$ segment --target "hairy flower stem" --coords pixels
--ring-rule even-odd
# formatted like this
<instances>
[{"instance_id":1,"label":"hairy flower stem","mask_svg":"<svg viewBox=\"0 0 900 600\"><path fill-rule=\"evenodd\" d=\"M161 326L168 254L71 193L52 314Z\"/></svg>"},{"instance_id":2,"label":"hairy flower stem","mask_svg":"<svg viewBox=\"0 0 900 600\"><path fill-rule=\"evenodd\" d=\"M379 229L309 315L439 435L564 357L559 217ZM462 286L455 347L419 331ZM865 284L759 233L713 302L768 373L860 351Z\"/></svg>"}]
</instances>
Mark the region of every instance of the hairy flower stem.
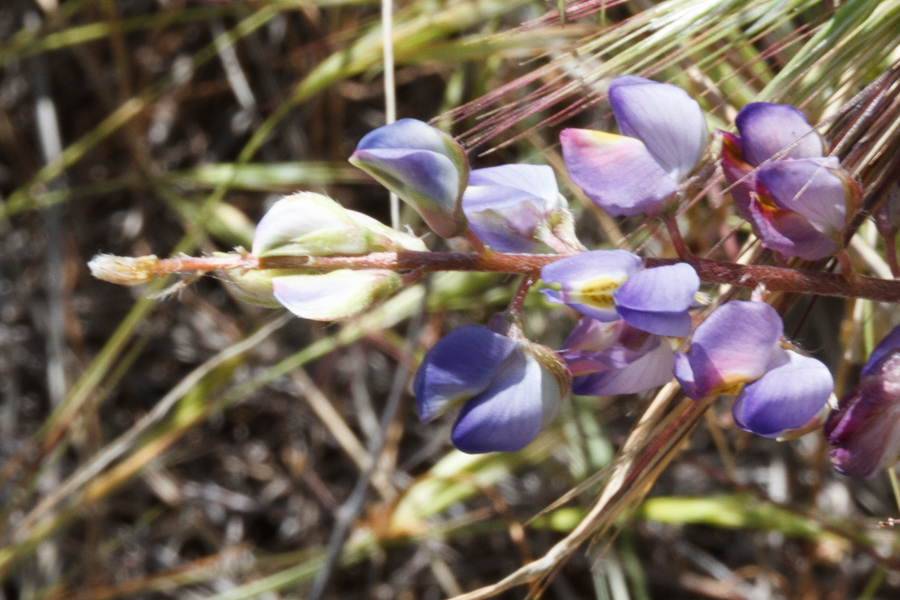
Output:
<instances>
[{"instance_id":1,"label":"hairy flower stem","mask_svg":"<svg viewBox=\"0 0 900 600\"><path fill-rule=\"evenodd\" d=\"M530 289L539 279L539 273L533 273L531 274L527 274L520 283L512 300L509 306L508 311L511 316L518 317L521 313L525 299Z\"/></svg>"},{"instance_id":2,"label":"hairy flower stem","mask_svg":"<svg viewBox=\"0 0 900 600\"><path fill-rule=\"evenodd\" d=\"M565 257L559 255L488 253L484 255L447 252L387 252L358 256L300 257L288 256L258 258L248 254L230 254L222 256L158 259L154 257L127 258L100 256L91 261L93 273L102 279L126 285L124 272L131 263L136 264L133 283L144 283L150 276L172 273L188 273L238 269L280 269L329 271L340 269L383 269L406 271L419 269L423 272L438 271L469 271L529 274L538 271L544 266ZM651 268L685 262L693 266L703 283L726 284L752 289L763 284L768 291L802 293L898 303L900 299L900 281L857 276L851 281L842 275L807 270L755 265L744 265L690 256L684 259L644 258L644 265ZM110 280L105 275L107 261L116 265L116 277Z\"/></svg>"}]
</instances>

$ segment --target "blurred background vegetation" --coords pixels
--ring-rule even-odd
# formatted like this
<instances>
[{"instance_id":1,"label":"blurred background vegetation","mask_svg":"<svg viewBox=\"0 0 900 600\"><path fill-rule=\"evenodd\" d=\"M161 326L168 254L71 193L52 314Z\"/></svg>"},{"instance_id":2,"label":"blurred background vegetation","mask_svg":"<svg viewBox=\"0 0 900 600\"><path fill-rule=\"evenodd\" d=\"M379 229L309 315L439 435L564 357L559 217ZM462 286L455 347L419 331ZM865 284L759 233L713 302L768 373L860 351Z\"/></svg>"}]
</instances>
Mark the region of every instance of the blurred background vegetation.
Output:
<instances>
[{"instance_id":1,"label":"blurred background vegetation","mask_svg":"<svg viewBox=\"0 0 900 600\"><path fill-rule=\"evenodd\" d=\"M437 598L453 596L494 582L547 551L580 522L616 452L647 405L647 397L568 399L554 425L518 454L468 456L451 449L448 420L420 426L407 385L422 352L452 327L485 320L506 306L516 281L493 275L448 273L407 289L363 317L343 324L311 323L240 303L213 277L168 290L174 279L131 290L90 279L85 263L98 251L126 255L204 253L249 246L254 223L279 195L300 189L327 193L348 207L388 221L387 193L345 161L361 136L384 122L380 7L378 0L2 0L0 15L0 599L204 598ZM546 0L395 0L393 27L399 116L431 120L463 138L476 168L507 162L543 162L556 166L587 245L624 246L663 256L670 249L640 221L613 222L565 181L556 137L561 126L610 127L604 91L611 76L630 72L681 85L702 102L714 127L728 128L738 108L755 99L794 103L823 128L835 151L865 186L867 211L895 193L900 167L900 0L570 0L565 8ZM559 566L545 598L896 598L900 593L896 532L877 523L898 514L887 479L852 480L833 473L821 433L783 444L751 437L734 428L727 403L715 404L673 463L594 544ZM866 352L900 317L892 306L795 298L786 303L796 324L808 313L799 343L830 364L841 391L851 384ZM710 167L705 198L680 216L689 243L695 252L736 253L747 236L724 201L724 187ZM557 348L574 318L534 300L527 312L529 335ZM862 214L853 247L862 272L890 277L882 243ZM541 512L572 489L568 503ZM520 599L527 591L520 587L501 596ZM403 221L424 231L409 211Z\"/></svg>"}]
</instances>

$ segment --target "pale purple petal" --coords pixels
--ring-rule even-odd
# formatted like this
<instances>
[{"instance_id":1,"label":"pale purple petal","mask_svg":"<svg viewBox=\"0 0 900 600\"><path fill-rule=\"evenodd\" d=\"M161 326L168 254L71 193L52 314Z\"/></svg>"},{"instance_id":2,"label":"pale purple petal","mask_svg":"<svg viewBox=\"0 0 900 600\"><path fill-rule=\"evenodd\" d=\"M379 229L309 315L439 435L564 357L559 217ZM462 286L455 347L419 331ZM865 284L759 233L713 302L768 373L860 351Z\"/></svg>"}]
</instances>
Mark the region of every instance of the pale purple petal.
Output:
<instances>
[{"instance_id":1,"label":"pale purple petal","mask_svg":"<svg viewBox=\"0 0 900 600\"><path fill-rule=\"evenodd\" d=\"M538 435L545 421L545 407L543 395L545 391L544 373L537 361L520 351L511 355L496 373L489 387L481 393L466 402L453 428L452 441L459 450L471 454L498 451L516 451L522 449ZM556 403L559 399L558 385Z\"/></svg>"},{"instance_id":2,"label":"pale purple petal","mask_svg":"<svg viewBox=\"0 0 900 600\"><path fill-rule=\"evenodd\" d=\"M818 360L778 348L774 354L773 362L768 365L766 374L757 381L746 385L733 406L733 415L737 424L743 429L765 437L776 437L785 430L799 428L816 415L827 402L834 387L833 379L827 367Z\"/></svg>"},{"instance_id":3,"label":"pale purple petal","mask_svg":"<svg viewBox=\"0 0 900 600\"><path fill-rule=\"evenodd\" d=\"M580 289L584 284L598 280L608 280L612 282L618 282L615 288L637 271L642 268L643 262L636 254L623 250L595 250L577 254L557 260L543 267L541 271L541 278L546 283L560 283L564 291L571 289Z\"/></svg>"},{"instance_id":4,"label":"pale purple petal","mask_svg":"<svg viewBox=\"0 0 900 600\"><path fill-rule=\"evenodd\" d=\"M541 199L544 212L558 206L559 194L556 177L553 169L546 165L510 164L501 166L472 170L469 177L469 186L499 186L522 190L534 197ZM537 201L532 201L537 205Z\"/></svg>"},{"instance_id":5,"label":"pale purple petal","mask_svg":"<svg viewBox=\"0 0 900 600\"><path fill-rule=\"evenodd\" d=\"M657 336L633 327L621 319L611 323L605 323L589 317L582 317L564 343L562 349L558 352L565 362L572 375L576 376L626 367L657 347L660 341Z\"/></svg>"},{"instance_id":6,"label":"pale purple petal","mask_svg":"<svg viewBox=\"0 0 900 600\"><path fill-rule=\"evenodd\" d=\"M539 244L534 240L535 232L545 216L542 205L544 200L525 191L513 188L492 185L486 186L469 186L463 195L463 209L469 222L469 227L480 240L498 252L531 252Z\"/></svg>"},{"instance_id":7,"label":"pale purple petal","mask_svg":"<svg viewBox=\"0 0 900 600\"><path fill-rule=\"evenodd\" d=\"M731 301L716 309L695 331L686 359L676 354L675 365L675 375L689 396L696 399L715 394L736 393L742 384L756 380L764 374L773 349L783 333L783 323L776 310L769 305L759 302Z\"/></svg>"},{"instance_id":8,"label":"pale purple petal","mask_svg":"<svg viewBox=\"0 0 900 600\"><path fill-rule=\"evenodd\" d=\"M664 385L672 379L673 363L673 351L665 340L656 337L656 346L622 368L617 368L573 378L572 393L580 395L593 395L597 396L638 393Z\"/></svg>"},{"instance_id":9,"label":"pale purple petal","mask_svg":"<svg viewBox=\"0 0 900 600\"><path fill-rule=\"evenodd\" d=\"M860 373L860 379L869 376L879 369L879 365L884 357L893 350L900 348L900 325L891 330L885 338L876 346Z\"/></svg>"},{"instance_id":10,"label":"pale purple petal","mask_svg":"<svg viewBox=\"0 0 900 600\"><path fill-rule=\"evenodd\" d=\"M424 122L414 119L404 118L386 126L379 127L365 135L357 145L357 150L374 150L403 148L430 151L436 153L445 153L447 143L446 134Z\"/></svg>"},{"instance_id":11,"label":"pale purple petal","mask_svg":"<svg viewBox=\"0 0 900 600\"><path fill-rule=\"evenodd\" d=\"M807 260L817 260L832 255L838 248L837 242L819 231L802 215L796 212L783 210L762 204L758 199L754 199L750 206L751 217L764 247L778 252L785 257L793 257L798 256Z\"/></svg>"},{"instance_id":12,"label":"pale purple petal","mask_svg":"<svg viewBox=\"0 0 900 600\"><path fill-rule=\"evenodd\" d=\"M668 202L670 197L678 188L678 184L660 165L641 141L630 137L582 129L564 129L560 136L564 160L568 171L574 183L594 202L613 216L633 216L646 213L651 215L660 212Z\"/></svg>"},{"instance_id":13,"label":"pale purple petal","mask_svg":"<svg viewBox=\"0 0 900 600\"><path fill-rule=\"evenodd\" d=\"M827 236L833 236L841 232L846 222L846 192L844 180L832 171L838 167L836 158L780 161L766 164L758 170L757 177L771 195L776 205L781 209L794 211L804 216L818 231Z\"/></svg>"},{"instance_id":14,"label":"pale purple petal","mask_svg":"<svg viewBox=\"0 0 900 600\"><path fill-rule=\"evenodd\" d=\"M616 306L619 316L635 327L659 335L678 337L684 337L690 334L692 323L690 316L686 311L667 311L653 312Z\"/></svg>"},{"instance_id":15,"label":"pale purple petal","mask_svg":"<svg viewBox=\"0 0 900 600\"><path fill-rule=\"evenodd\" d=\"M358 271L354 270L338 270L326 274L294 275L276 277L272 278L272 288L274 296L283 306L296 315L303 318L328 321L349 318L362 312L400 287L401 281L399 275L391 271L383 270Z\"/></svg>"},{"instance_id":16,"label":"pale purple petal","mask_svg":"<svg viewBox=\"0 0 900 600\"><path fill-rule=\"evenodd\" d=\"M642 270L630 276L615 294L615 302L618 313L630 324L639 329L660 335L675 336L687 336L691 329L691 321L687 312L694 300L694 296L699 289L700 281L696 271L689 265L682 263L674 265Z\"/></svg>"},{"instance_id":17,"label":"pale purple petal","mask_svg":"<svg viewBox=\"0 0 900 600\"><path fill-rule=\"evenodd\" d=\"M669 84L656 82L634 76L622 76L613 80L609 90L610 100L617 123L622 134L642 141L655 160L674 181L680 182L691 172L701 157L708 143L708 131L704 115L698 103L679 87Z\"/></svg>"},{"instance_id":18,"label":"pale purple petal","mask_svg":"<svg viewBox=\"0 0 900 600\"><path fill-rule=\"evenodd\" d=\"M743 107L736 117L736 124L740 134L744 160L752 166L758 166L787 147L794 146L777 159L790 159L816 158L823 156L824 148L822 140L809 124L804 114L797 109L788 105L767 103L752 103Z\"/></svg>"},{"instance_id":19,"label":"pale purple petal","mask_svg":"<svg viewBox=\"0 0 900 600\"><path fill-rule=\"evenodd\" d=\"M483 391L490 385L498 370L514 352L519 352L516 342L485 327L470 325L456 329L436 343L426 354L413 382L413 389L417 400L419 419L424 423L432 420L459 402L470 398Z\"/></svg>"},{"instance_id":20,"label":"pale purple petal","mask_svg":"<svg viewBox=\"0 0 900 600\"><path fill-rule=\"evenodd\" d=\"M688 355L684 353L676 353L673 360L673 375L677 379L685 394L690 398L696 400L700 399L706 396L710 390L698 386L695 378L694 369Z\"/></svg>"},{"instance_id":21,"label":"pale purple petal","mask_svg":"<svg viewBox=\"0 0 900 600\"><path fill-rule=\"evenodd\" d=\"M550 302L564 303L585 315L605 321L617 320L618 316L615 310L613 292L635 272L642 268L642 260L637 256L624 250L599 250L582 253L561 259L544 267L540 273L544 283L559 283L563 291L541 290Z\"/></svg>"}]
</instances>

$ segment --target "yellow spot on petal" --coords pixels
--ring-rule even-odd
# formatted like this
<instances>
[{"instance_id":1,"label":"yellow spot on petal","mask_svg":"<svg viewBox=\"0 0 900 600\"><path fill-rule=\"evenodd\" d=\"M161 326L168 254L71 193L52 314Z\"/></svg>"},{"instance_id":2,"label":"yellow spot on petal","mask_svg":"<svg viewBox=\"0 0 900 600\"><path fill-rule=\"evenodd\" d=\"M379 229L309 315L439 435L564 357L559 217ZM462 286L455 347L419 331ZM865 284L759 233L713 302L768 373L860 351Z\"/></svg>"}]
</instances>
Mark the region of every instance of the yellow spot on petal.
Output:
<instances>
[{"instance_id":1,"label":"yellow spot on petal","mask_svg":"<svg viewBox=\"0 0 900 600\"><path fill-rule=\"evenodd\" d=\"M577 298L576 302L602 309L610 309L614 307L614 299L613 292L621 286L626 279L623 277L619 279L605 278L593 279L582 284L579 289L576 290L569 296Z\"/></svg>"},{"instance_id":2,"label":"yellow spot on petal","mask_svg":"<svg viewBox=\"0 0 900 600\"><path fill-rule=\"evenodd\" d=\"M732 377L727 377L714 388L710 395L739 395L744 385L750 381L747 378L730 376Z\"/></svg>"},{"instance_id":3,"label":"yellow spot on petal","mask_svg":"<svg viewBox=\"0 0 900 600\"><path fill-rule=\"evenodd\" d=\"M620 287L627 278L623 277L618 279L608 278L601 278L590 280L582 284L576 292L586 296L597 295L606 295Z\"/></svg>"},{"instance_id":4,"label":"yellow spot on petal","mask_svg":"<svg viewBox=\"0 0 900 600\"><path fill-rule=\"evenodd\" d=\"M622 143L631 141L633 138L601 131L589 130L589 135L593 143L604 146L621 144Z\"/></svg>"}]
</instances>

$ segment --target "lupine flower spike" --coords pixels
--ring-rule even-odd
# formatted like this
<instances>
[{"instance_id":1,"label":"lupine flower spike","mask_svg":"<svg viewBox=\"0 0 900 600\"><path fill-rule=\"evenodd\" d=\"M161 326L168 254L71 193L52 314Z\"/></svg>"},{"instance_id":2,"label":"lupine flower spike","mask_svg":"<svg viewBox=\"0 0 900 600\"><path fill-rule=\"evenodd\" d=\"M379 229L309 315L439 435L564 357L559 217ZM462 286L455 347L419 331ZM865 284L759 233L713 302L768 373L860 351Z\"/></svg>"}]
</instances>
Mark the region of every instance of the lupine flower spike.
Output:
<instances>
[{"instance_id":1,"label":"lupine flower spike","mask_svg":"<svg viewBox=\"0 0 900 600\"><path fill-rule=\"evenodd\" d=\"M691 321L688 311L699 288L699 278L691 265L683 264L644 269L642 260L635 254L622 250L596 250L561 259L542 268L541 277L546 284L560 284L561 290L541 290L550 302L566 304L585 315L606 322L622 319L634 327L657 335L674 336L685 336L690 333Z\"/></svg>"},{"instance_id":2,"label":"lupine flower spike","mask_svg":"<svg viewBox=\"0 0 900 600\"><path fill-rule=\"evenodd\" d=\"M423 122L413 119L401 119L392 124L381 127L363 137L349 161L368 173L415 209L435 233L446 238L462 235L466 232L466 220L462 210L461 199L467 184L469 173L468 160L462 147L449 135Z\"/></svg>"},{"instance_id":3,"label":"lupine flower spike","mask_svg":"<svg viewBox=\"0 0 900 600\"><path fill-rule=\"evenodd\" d=\"M737 116L736 123L740 136L720 131L723 138L722 165L740 216L753 224L764 246L778 252L785 258L797 256L809 260L824 258L841 250L841 236L847 221L857 210L861 196L861 189L841 167L837 158L823 158L824 144L801 112L792 106L766 103L753 103L744 107Z\"/></svg>"},{"instance_id":4,"label":"lupine flower spike","mask_svg":"<svg viewBox=\"0 0 900 600\"><path fill-rule=\"evenodd\" d=\"M613 216L658 215L667 207L681 183L696 166L708 145L708 129L700 106L682 89L670 84L660 83L634 76L620 76L612 81L609 91L610 101L621 135L582 129L565 129L560 136L565 164L574 182L597 204Z\"/></svg>"},{"instance_id":5,"label":"lupine flower spike","mask_svg":"<svg viewBox=\"0 0 900 600\"><path fill-rule=\"evenodd\" d=\"M537 248L539 239L544 239L560 226L569 228L567 239L575 239L571 216L565 198L559 193L555 175L551 167L544 165L513 164L474 170L470 174L468 186L463 196L463 209L471 229L483 243L500 252L532 252Z\"/></svg>"},{"instance_id":6,"label":"lupine flower spike","mask_svg":"<svg viewBox=\"0 0 900 600\"><path fill-rule=\"evenodd\" d=\"M635 328L621 319L607 324L588 317L582 317L563 345L563 349L559 352L573 376L572 389L573 394L597 396L638 393L664 385L672 379L673 352L667 340L661 337Z\"/></svg>"},{"instance_id":7,"label":"lupine flower spike","mask_svg":"<svg viewBox=\"0 0 900 600\"><path fill-rule=\"evenodd\" d=\"M689 398L698 399L715 395L738 395L732 410L735 422L743 429L765 437L779 437L782 433L802 427L822 409L833 390L833 380L829 371L820 361L800 354L793 349L782 344L783 322L775 309L762 302L732 301L717 308L694 332L688 352L675 354L674 374Z\"/></svg>"},{"instance_id":8,"label":"lupine flower spike","mask_svg":"<svg viewBox=\"0 0 900 600\"><path fill-rule=\"evenodd\" d=\"M557 355L547 348L520 338L515 340L486 327L473 325L456 329L441 340L426 353L413 384L420 420L425 423L458 405L463 405L453 428L452 441L456 447L466 453L483 453L495 451L516 451L528 445L555 416L562 398L569 392L569 377L564 365Z\"/></svg>"},{"instance_id":9,"label":"lupine flower spike","mask_svg":"<svg viewBox=\"0 0 900 600\"><path fill-rule=\"evenodd\" d=\"M835 449L830 452L831 460L838 471L846 475L870 478L882 470L893 466L900 458L900 326L893 329L875 349L861 372L859 385L841 398L836 409L831 412L825 425L825 434L828 441Z\"/></svg>"}]
</instances>

